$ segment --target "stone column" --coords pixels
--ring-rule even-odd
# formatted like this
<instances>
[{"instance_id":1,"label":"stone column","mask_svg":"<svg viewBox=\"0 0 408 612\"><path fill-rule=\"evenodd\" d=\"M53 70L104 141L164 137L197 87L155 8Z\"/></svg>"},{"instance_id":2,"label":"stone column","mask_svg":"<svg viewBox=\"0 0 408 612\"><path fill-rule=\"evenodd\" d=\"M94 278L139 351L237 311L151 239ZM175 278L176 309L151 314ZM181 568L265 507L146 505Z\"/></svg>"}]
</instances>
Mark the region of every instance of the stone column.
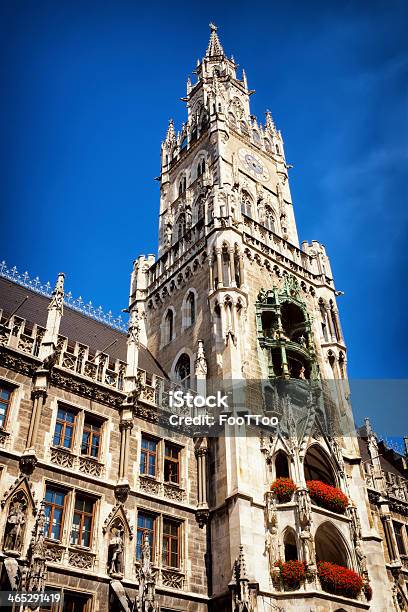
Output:
<instances>
[{"instance_id":1,"label":"stone column","mask_svg":"<svg viewBox=\"0 0 408 612\"><path fill-rule=\"evenodd\" d=\"M217 247L216 251L217 265L218 283L218 287L223 287L222 263L222 249Z\"/></svg>"},{"instance_id":2,"label":"stone column","mask_svg":"<svg viewBox=\"0 0 408 612\"><path fill-rule=\"evenodd\" d=\"M196 440L196 446L195 453L197 460L197 480L198 478L197 487L197 506L196 519L201 529L207 521L209 514L207 498L207 476L206 459L208 451L207 438L200 438Z\"/></svg>"},{"instance_id":3,"label":"stone column","mask_svg":"<svg viewBox=\"0 0 408 612\"><path fill-rule=\"evenodd\" d=\"M240 254L239 257L239 266L240 284L241 287L246 284L245 283L244 270L244 266L243 259L244 259L242 254Z\"/></svg>"},{"instance_id":4,"label":"stone column","mask_svg":"<svg viewBox=\"0 0 408 612\"><path fill-rule=\"evenodd\" d=\"M210 256L208 260L209 266L209 288L211 292L214 288L214 274L213 267L214 261L213 263L213 258Z\"/></svg>"},{"instance_id":5,"label":"stone column","mask_svg":"<svg viewBox=\"0 0 408 612\"><path fill-rule=\"evenodd\" d=\"M232 287L236 287L235 272L235 259L234 261L235 252L234 248L230 248L229 250L230 270L230 286Z\"/></svg>"}]
</instances>

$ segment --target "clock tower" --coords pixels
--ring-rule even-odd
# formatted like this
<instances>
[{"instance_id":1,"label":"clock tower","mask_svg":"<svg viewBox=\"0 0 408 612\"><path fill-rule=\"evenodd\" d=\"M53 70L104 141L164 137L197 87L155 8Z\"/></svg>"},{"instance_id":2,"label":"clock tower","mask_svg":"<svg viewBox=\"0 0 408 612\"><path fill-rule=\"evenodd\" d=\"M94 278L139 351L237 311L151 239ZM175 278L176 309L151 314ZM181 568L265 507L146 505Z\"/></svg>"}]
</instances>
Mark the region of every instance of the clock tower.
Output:
<instances>
[{"instance_id":1,"label":"clock tower","mask_svg":"<svg viewBox=\"0 0 408 612\"><path fill-rule=\"evenodd\" d=\"M367 510L368 502L359 466L360 459L348 396L346 353L336 302L337 293L325 247L317 241L299 243L282 136L268 110L262 124L251 114L250 99L255 90L249 89L245 72L238 74L235 59L226 55L214 25L210 24L211 34L205 56L197 62L193 80L188 78L184 101L188 110L186 120L177 132L171 119L161 149L160 200L158 255L141 256L135 261L131 281L130 310L141 340L158 359L172 381L202 393L210 383L261 381L265 393L253 397L252 410L271 410L281 418L280 430L273 435L250 435L241 427L228 427L223 436L196 441L200 493L197 514L198 527L207 530L207 573L211 609L267 610L283 601L285 610L311 609L312 604L333 611L341 605L326 607L329 596L323 593L318 577L319 562L329 561L358 573L366 586L371 581L386 582L380 541L372 529ZM351 502L345 517L323 512L311 501L306 483L312 480L341 489ZM286 597L278 562L295 559L303 562L308 574L301 591ZM296 412L295 400L277 395L275 382L296 380L308 414ZM292 479L295 489L286 506L271 493L271 484L281 476ZM327 415L334 415L338 430L346 434L334 436Z\"/></svg>"}]
</instances>

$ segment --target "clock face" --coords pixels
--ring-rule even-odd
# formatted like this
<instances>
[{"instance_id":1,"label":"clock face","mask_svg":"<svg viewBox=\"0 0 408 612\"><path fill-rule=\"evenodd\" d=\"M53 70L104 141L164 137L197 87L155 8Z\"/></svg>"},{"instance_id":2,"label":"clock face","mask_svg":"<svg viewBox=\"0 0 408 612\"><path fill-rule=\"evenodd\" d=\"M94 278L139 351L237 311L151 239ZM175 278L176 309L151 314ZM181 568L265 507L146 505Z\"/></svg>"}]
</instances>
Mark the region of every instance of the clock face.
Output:
<instances>
[{"instance_id":1,"label":"clock face","mask_svg":"<svg viewBox=\"0 0 408 612\"><path fill-rule=\"evenodd\" d=\"M256 179L260 181L265 181L269 180L269 172L264 166L261 160L258 156L244 148L239 149L239 156L244 164L247 171Z\"/></svg>"}]
</instances>

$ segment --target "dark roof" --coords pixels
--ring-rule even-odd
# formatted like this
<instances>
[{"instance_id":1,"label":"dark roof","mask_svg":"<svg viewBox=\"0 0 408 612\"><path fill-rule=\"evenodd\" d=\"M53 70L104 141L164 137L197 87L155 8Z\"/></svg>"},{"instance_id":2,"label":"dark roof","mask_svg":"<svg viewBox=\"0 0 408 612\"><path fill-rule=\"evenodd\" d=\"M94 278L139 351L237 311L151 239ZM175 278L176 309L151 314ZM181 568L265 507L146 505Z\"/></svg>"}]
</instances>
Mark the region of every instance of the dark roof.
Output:
<instances>
[{"instance_id":1,"label":"dark roof","mask_svg":"<svg viewBox=\"0 0 408 612\"><path fill-rule=\"evenodd\" d=\"M115 340L117 341L106 352L113 360L118 359L126 362L126 334L75 310L64 304L64 312L61 322L60 335L67 337L70 342L76 342L89 346L92 352L101 351ZM17 312L16 316L26 320L30 323L45 327L47 318L47 309L51 298L35 292L10 280L0 277L0 306L7 318L23 300L28 295L28 299ZM147 348L141 345L139 353L139 367L150 373L163 377L167 377L160 365Z\"/></svg>"},{"instance_id":2,"label":"dark roof","mask_svg":"<svg viewBox=\"0 0 408 612\"><path fill-rule=\"evenodd\" d=\"M403 456L388 448L383 441L378 441L378 450L380 463L382 470L406 478L407 475L403 465ZM371 460L368 450L368 445L367 438L359 436L358 441L361 455L363 462Z\"/></svg>"}]
</instances>

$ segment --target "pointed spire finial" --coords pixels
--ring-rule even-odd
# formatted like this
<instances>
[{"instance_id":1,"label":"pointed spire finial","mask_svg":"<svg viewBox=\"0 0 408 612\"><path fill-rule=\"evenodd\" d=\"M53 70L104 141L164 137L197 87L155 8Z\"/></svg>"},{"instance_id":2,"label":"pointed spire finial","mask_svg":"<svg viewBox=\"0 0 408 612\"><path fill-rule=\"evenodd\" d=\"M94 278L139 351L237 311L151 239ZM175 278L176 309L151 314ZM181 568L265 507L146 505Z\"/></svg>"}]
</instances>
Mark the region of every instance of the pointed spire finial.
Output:
<instances>
[{"instance_id":1,"label":"pointed spire finial","mask_svg":"<svg viewBox=\"0 0 408 612\"><path fill-rule=\"evenodd\" d=\"M242 79L244 86L245 90L248 90L248 86L246 74L245 70L243 68L242 73Z\"/></svg>"},{"instance_id":2,"label":"pointed spire finial","mask_svg":"<svg viewBox=\"0 0 408 612\"><path fill-rule=\"evenodd\" d=\"M59 273L55 287L52 293L52 297L50 303L48 307L49 310L58 310L62 315L63 310L64 290L64 283L65 273Z\"/></svg>"},{"instance_id":3,"label":"pointed spire finial","mask_svg":"<svg viewBox=\"0 0 408 612\"><path fill-rule=\"evenodd\" d=\"M209 25L211 33L209 44L206 53L206 57L220 56L224 56L224 51L217 34L217 26L211 22Z\"/></svg>"},{"instance_id":4,"label":"pointed spire finial","mask_svg":"<svg viewBox=\"0 0 408 612\"><path fill-rule=\"evenodd\" d=\"M174 122L172 118L169 121L169 123L166 136L166 140L167 142L171 142L175 140L175 137Z\"/></svg>"},{"instance_id":5,"label":"pointed spire finial","mask_svg":"<svg viewBox=\"0 0 408 612\"><path fill-rule=\"evenodd\" d=\"M266 120L265 127L271 130L272 131L276 131L276 127L273 120L271 113L269 109L267 109L266 114Z\"/></svg>"}]
</instances>

